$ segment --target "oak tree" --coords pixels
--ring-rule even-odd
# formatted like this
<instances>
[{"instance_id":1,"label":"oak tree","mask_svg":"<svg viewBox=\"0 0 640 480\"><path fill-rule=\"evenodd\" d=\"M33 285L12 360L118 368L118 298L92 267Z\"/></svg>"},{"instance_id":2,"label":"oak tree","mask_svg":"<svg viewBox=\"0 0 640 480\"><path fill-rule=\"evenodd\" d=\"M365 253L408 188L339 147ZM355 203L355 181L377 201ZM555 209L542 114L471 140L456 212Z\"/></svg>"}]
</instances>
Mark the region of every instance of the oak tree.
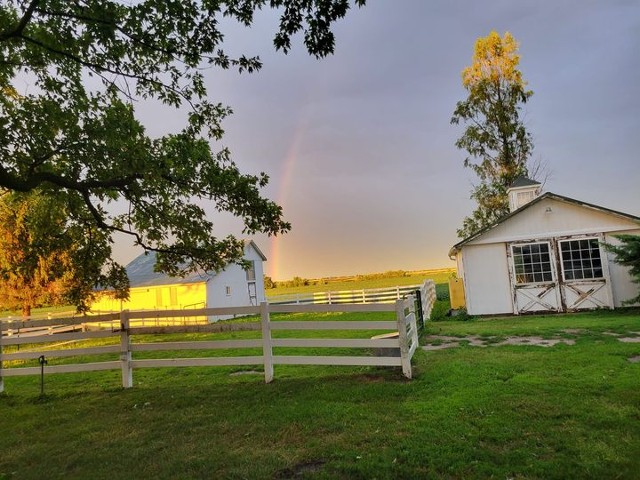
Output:
<instances>
[{"instance_id":1,"label":"oak tree","mask_svg":"<svg viewBox=\"0 0 640 480\"><path fill-rule=\"evenodd\" d=\"M522 107L532 95L532 91L528 90L519 68L518 44L509 32L501 36L493 30L487 37L482 37L476 40L472 64L462 71L462 84L469 94L466 99L458 102L451 120L453 124L465 123L466 127L463 134L456 142L457 147L466 151L468 155L464 162L465 167L471 168L480 180L473 188L471 197L477 204L475 211L463 220L463 226L458 231L458 237L465 238L490 225L509 212L506 191L518 176L532 176L527 166L533 147L532 137L525 127L521 113Z\"/></svg>"},{"instance_id":2,"label":"oak tree","mask_svg":"<svg viewBox=\"0 0 640 480\"><path fill-rule=\"evenodd\" d=\"M333 52L335 39L330 27L350 9L350 0L145 0L134 2L106 0L8 0L0 10L0 187L10 192L29 192L37 189L53 202L62 204L67 218L65 229L86 240L94 250L107 253L96 258L110 259L112 235L120 231L145 249L158 252L156 269L171 274L186 274L195 270L218 270L242 257L244 242L232 236L217 237L205 209L230 212L244 221L244 233L282 234L290 229L279 206L260 193L269 180L267 174L243 174L232 160L228 149L212 149L212 143L223 137L222 120L231 113L230 108L209 98L202 71L211 68L256 72L262 65L258 56L229 56L225 51L222 18L251 27L256 10L273 7L279 16L279 26L273 41L276 49L288 53L292 37L301 32L307 51L319 59ZM170 112L179 109L189 112L182 129L158 138L151 138L136 116L135 105L146 100L161 101ZM102 265L89 264L97 279ZM366 0L353 0L358 7ZM118 201L121 208L111 208Z\"/></svg>"}]
</instances>

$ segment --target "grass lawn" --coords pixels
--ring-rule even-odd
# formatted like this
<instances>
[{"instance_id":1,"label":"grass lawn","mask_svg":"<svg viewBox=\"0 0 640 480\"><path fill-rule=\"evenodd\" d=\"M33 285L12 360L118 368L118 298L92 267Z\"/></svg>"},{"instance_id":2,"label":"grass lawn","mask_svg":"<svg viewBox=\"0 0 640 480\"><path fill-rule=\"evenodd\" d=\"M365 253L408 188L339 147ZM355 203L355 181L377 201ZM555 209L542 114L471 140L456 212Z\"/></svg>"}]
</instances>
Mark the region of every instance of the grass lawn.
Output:
<instances>
[{"instance_id":1,"label":"grass lawn","mask_svg":"<svg viewBox=\"0 0 640 480\"><path fill-rule=\"evenodd\" d=\"M640 332L640 310L571 315L429 322L426 334L461 335L570 335L577 343L546 348L532 346L462 347L415 354L413 381L404 380L399 370L363 367L276 366L275 382L266 386L260 374L231 375L241 367L135 370L133 389L121 390L119 371L53 375L46 378L47 397L39 398L39 377L12 377L5 379L7 393L0 396L0 479L85 478L97 479L142 478L356 479L433 478L595 478L637 479L640 475L640 364L628 360L640 355L640 343L624 343L608 333Z\"/></svg>"},{"instance_id":2,"label":"grass lawn","mask_svg":"<svg viewBox=\"0 0 640 480\"><path fill-rule=\"evenodd\" d=\"M368 279L360 279L355 277L351 280L329 282L296 287L280 287L265 290L267 297L279 295L285 295L300 293L313 293L331 291L343 291L380 288L413 285L419 285L428 279L432 279L437 284L446 284L455 269L447 270L441 270L427 271L416 274L407 271L407 275Z\"/></svg>"}]
</instances>

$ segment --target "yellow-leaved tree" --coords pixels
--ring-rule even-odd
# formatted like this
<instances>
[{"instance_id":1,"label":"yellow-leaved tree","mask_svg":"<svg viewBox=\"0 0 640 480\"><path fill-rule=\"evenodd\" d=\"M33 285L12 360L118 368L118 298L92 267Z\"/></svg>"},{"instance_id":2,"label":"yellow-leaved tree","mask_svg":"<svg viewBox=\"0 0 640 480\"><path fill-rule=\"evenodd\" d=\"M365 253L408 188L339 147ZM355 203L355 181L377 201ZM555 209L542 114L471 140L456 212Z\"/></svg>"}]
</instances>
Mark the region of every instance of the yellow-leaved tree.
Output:
<instances>
[{"instance_id":1,"label":"yellow-leaved tree","mask_svg":"<svg viewBox=\"0 0 640 480\"><path fill-rule=\"evenodd\" d=\"M532 95L532 91L526 89L526 84L519 69L518 43L508 31L502 36L493 30L488 36L477 39L471 65L462 71L462 83L468 94L467 99L457 103L451 122L455 124L466 123L464 134L455 142L457 147L466 151L468 155L463 163L479 176L479 183L474 186L470 197L477 202L477 209L463 221L463 225L458 231L459 237L465 238L494 223L509 212L506 191L518 176L534 177L529 164L533 144L531 135L526 129L521 117L521 108Z\"/></svg>"},{"instance_id":2,"label":"yellow-leaved tree","mask_svg":"<svg viewBox=\"0 0 640 480\"><path fill-rule=\"evenodd\" d=\"M85 235L85 230L76 228L67 222L68 214L63 203L37 189L28 193L6 192L0 194L0 310L20 310L23 317L30 317L32 308L47 305L72 304L81 310L85 309L97 284L121 286L118 295L126 298L128 282L124 271L119 269L106 269L102 272L96 268L104 263L107 252L101 245L100 233L94 229L90 235Z\"/></svg>"}]
</instances>

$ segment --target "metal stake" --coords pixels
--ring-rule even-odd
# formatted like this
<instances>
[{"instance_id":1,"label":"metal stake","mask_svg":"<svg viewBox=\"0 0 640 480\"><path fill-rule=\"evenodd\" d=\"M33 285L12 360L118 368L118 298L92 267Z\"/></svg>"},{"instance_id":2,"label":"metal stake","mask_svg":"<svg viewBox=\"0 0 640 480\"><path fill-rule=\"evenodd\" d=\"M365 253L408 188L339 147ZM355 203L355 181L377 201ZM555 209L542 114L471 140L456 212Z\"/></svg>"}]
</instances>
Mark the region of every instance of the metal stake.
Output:
<instances>
[{"instance_id":1,"label":"metal stake","mask_svg":"<svg viewBox=\"0 0 640 480\"><path fill-rule=\"evenodd\" d=\"M38 358L41 368L41 394L40 392L41 397L44 396L44 366L48 363L44 355L42 355Z\"/></svg>"}]
</instances>

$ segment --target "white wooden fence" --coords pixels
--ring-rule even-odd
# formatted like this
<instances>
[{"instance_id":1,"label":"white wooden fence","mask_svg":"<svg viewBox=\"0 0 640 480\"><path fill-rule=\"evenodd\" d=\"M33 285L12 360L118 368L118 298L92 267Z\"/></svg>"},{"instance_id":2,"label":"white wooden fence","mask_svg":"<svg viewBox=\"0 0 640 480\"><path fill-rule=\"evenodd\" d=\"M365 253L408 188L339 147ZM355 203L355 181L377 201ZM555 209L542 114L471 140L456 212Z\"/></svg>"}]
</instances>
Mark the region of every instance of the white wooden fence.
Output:
<instances>
[{"instance_id":1,"label":"white wooden fence","mask_svg":"<svg viewBox=\"0 0 640 480\"><path fill-rule=\"evenodd\" d=\"M4 389L3 377L41 374L41 367L19 367L3 368L3 363L28 359L86 356L106 354L120 354L114 360L95 362L43 366L45 374L121 369L123 387L130 388L133 384L133 369L142 368L203 366L264 365L265 382L272 382L274 375L274 365L341 365L402 367L403 374L408 378L412 377L411 359L418 346L418 330L416 322L415 298L411 296L391 304L317 305L270 305L264 302L258 307L243 307L169 311L129 311L92 317L22 321L7 321L0 323L0 392ZM141 343L131 343L132 336L147 334L236 332L239 331L261 331L260 339ZM328 312L395 312L395 321L271 321L270 313L323 313ZM227 322L173 326L131 326L136 319L186 316L199 317L213 315L260 315L260 321L235 323ZM336 339L324 338L274 338L271 333L288 330L366 330L397 331L397 335L386 338ZM134 359L135 352L217 349L232 349L262 348L262 355L194 358ZM119 336L120 344L82 348L49 349L3 352L3 346L27 344L50 344ZM277 347L379 349L379 355L275 355L273 349ZM113 327L93 330L88 322L114 322ZM84 330L55 334L53 328L78 327ZM22 335L22 329L29 329L28 335ZM40 328L40 335L34 334Z\"/></svg>"},{"instance_id":2,"label":"white wooden fence","mask_svg":"<svg viewBox=\"0 0 640 480\"><path fill-rule=\"evenodd\" d=\"M299 293L268 296L267 300L271 305L290 304L343 304L366 303L393 303L409 294L413 294L416 290L420 288L420 285L411 285L409 286L400 286L370 289L365 289L334 291L307 293Z\"/></svg>"}]
</instances>

